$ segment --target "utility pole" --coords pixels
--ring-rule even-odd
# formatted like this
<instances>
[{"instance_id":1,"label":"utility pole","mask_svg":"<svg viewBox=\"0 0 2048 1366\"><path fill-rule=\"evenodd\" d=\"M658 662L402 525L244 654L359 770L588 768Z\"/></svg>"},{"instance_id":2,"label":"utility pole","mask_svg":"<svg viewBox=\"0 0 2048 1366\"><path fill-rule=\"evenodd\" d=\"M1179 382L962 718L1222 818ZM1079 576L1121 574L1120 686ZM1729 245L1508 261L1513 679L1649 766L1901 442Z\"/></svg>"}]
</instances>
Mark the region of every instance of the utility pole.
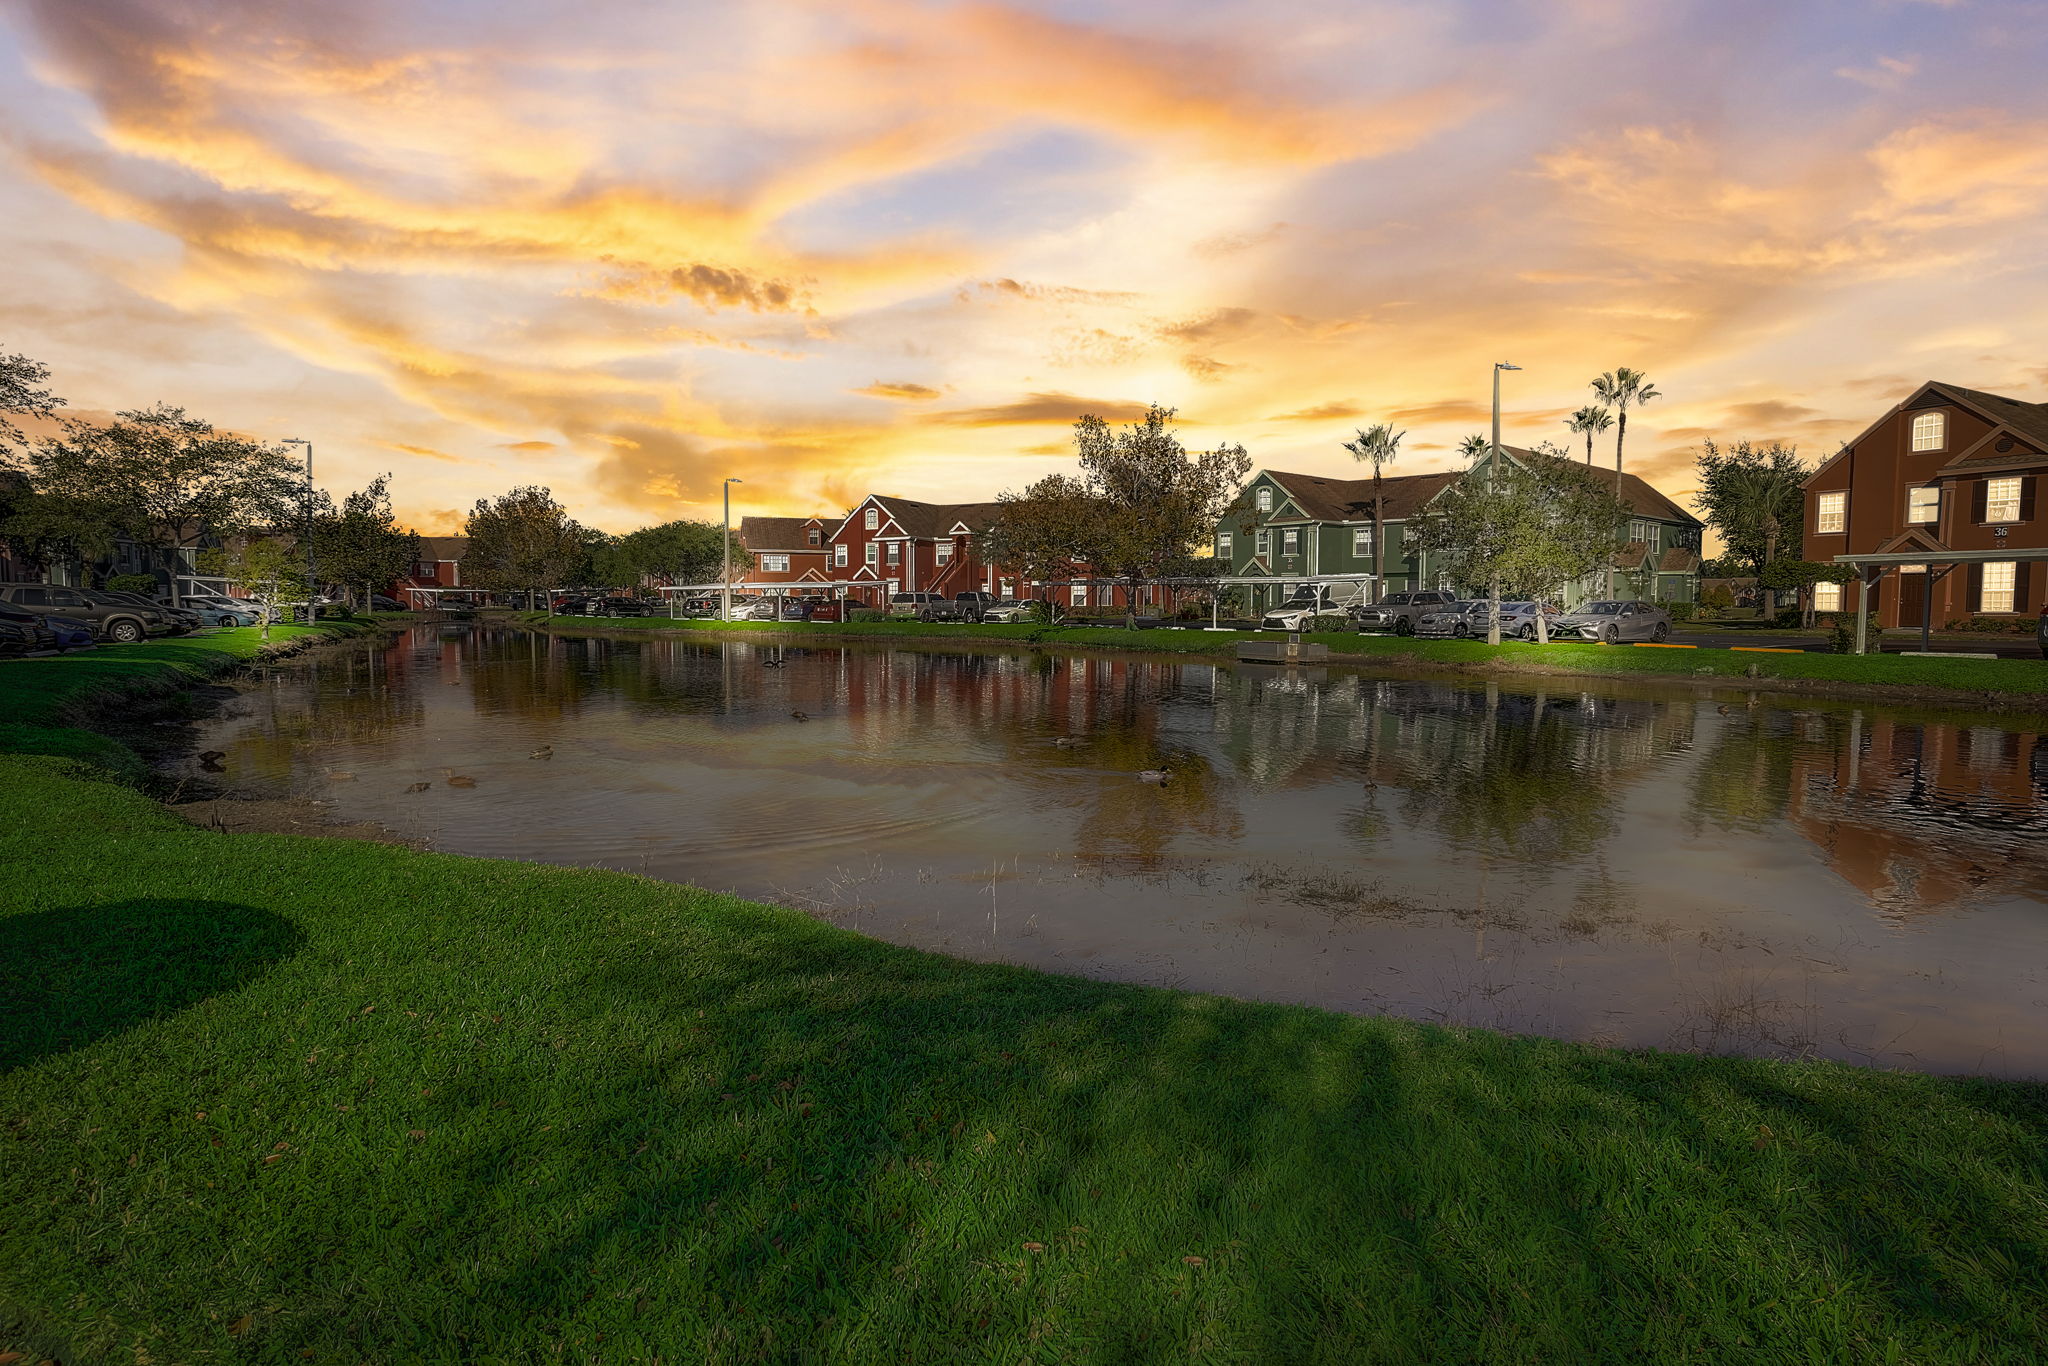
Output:
<instances>
[{"instance_id":1,"label":"utility pole","mask_svg":"<svg viewBox=\"0 0 2048 1366\"><path fill-rule=\"evenodd\" d=\"M724 502L721 598L721 620L731 620L731 585L730 576L731 556L730 485L744 481L736 477L729 477L724 480L723 492Z\"/></svg>"},{"instance_id":2,"label":"utility pole","mask_svg":"<svg viewBox=\"0 0 2048 1366\"><path fill-rule=\"evenodd\" d=\"M1488 466L1487 488L1490 493L1494 487L1495 473L1501 454L1500 379L1502 371L1519 371L1522 367L1508 363L1495 363L1493 367L1491 447ZM1495 645L1500 644L1500 583L1497 571L1490 585L1488 644Z\"/></svg>"}]
</instances>

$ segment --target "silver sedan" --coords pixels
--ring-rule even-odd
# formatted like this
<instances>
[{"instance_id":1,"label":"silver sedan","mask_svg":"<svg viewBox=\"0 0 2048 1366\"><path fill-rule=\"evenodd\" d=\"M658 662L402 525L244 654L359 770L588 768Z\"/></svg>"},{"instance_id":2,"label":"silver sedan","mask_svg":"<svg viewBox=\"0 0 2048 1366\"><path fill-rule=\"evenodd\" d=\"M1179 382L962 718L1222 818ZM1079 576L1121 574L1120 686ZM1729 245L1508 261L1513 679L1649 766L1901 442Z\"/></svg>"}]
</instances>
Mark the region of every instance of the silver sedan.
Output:
<instances>
[{"instance_id":1,"label":"silver sedan","mask_svg":"<svg viewBox=\"0 0 2048 1366\"><path fill-rule=\"evenodd\" d=\"M1671 626L1668 612L1654 604L1638 600L1592 601L1554 621L1551 628L1553 636L1567 639L1576 638L1612 644L1628 641L1662 642L1669 637Z\"/></svg>"}]
</instances>

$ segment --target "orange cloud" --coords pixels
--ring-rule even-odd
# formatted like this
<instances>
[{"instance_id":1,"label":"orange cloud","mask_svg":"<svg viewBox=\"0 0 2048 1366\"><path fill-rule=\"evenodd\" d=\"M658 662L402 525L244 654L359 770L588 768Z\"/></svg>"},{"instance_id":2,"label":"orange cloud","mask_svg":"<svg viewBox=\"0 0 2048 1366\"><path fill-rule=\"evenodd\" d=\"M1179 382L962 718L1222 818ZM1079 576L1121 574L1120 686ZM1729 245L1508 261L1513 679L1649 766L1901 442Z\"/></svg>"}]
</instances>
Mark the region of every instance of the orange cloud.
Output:
<instances>
[{"instance_id":1,"label":"orange cloud","mask_svg":"<svg viewBox=\"0 0 2048 1366\"><path fill-rule=\"evenodd\" d=\"M928 414L924 420L956 426L986 427L1054 423L1071 424L1084 415L1093 414L1109 421L1127 421L1143 418L1148 410L1147 404L1124 400L1087 399L1056 392L1039 392L1010 403L976 408L947 410Z\"/></svg>"},{"instance_id":2,"label":"orange cloud","mask_svg":"<svg viewBox=\"0 0 2048 1366\"><path fill-rule=\"evenodd\" d=\"M869 385L849 391L871 397L905 401L920 402L935 399L940 396L941 391L921 384L906 382L887 382L877 381Z\"/></svg>"}]
</instances>

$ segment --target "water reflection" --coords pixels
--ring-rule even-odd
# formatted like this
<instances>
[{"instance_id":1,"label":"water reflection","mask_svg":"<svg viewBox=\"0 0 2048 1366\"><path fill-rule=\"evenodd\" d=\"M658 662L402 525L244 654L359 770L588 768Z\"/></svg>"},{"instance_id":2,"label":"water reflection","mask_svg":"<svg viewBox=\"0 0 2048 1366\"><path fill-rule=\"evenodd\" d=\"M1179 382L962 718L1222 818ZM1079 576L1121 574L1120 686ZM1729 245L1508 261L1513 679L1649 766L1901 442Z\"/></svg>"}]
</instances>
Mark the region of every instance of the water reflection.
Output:
<instances>
[{"instance_id":1,"label":"water reflection","mask_svg":"<svg viewBox=\"0 0 2048 1366\"><path fill-rule=\"evenodd\" d=\"M921 947L1115 977L1614 1042L1828 1056L1954 1070L2048 1073L2048 1041L2035 1023L2048 999L2047 747L2028 723L1644 686L1496 685L1056 653L557 639L486 628L418 629L392 646L334 650L282 668L206 736L245 786L324 798L346 819L382 821L456 851L618 867L776 899ZM476 789L453 792L437 781L446 766L477 776ZM1147 768L1172 774L1162 787L1137 780Z\"/></svg>"}]
</instances>

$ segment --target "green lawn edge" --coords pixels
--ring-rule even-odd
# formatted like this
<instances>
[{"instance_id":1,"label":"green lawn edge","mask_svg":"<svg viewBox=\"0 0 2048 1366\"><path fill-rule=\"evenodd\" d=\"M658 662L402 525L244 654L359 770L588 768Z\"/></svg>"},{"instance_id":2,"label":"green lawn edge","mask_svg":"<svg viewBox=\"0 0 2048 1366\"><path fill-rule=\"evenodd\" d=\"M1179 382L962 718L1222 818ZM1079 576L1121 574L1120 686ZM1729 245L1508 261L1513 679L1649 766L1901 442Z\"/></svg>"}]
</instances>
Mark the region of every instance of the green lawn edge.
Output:
<instances>
[{"instance_id":1,"label":"green lawn edge","mask_svg":"<svg viewBox=\"0 0 2048 1366\"><path fill-rule=\"evenodd\" d=\"M1727 681L1749 685L1983 701L2003 707L2048 709L2048 660L1974 660L1789 653L1702 647L1674 649L1580 643L1543 645L1333 633L1306 633L1301 639L1329 646L1332 663L1447 668L1476 673L1565 675ZM1124 629L1112 626L1061 627L894 622L833 624L679 621L667 618L585 618L518 612L508 620L540 629L594 634L659 632L681 636L746 636L797 641L898 639L923 643L995 644L1132 650L1145 653L1233 657L1240 640L1278 640L1279 632L1197 631L1169 628Z\"/></svg>"},{"instance_id":2,"label":"green lawn edge","mask_svg":"<svg viewBox=\"0 0 2048 1366\"><path fill-rule=\"evenodd\" d=\"M1868 1360L2024 1363L2048 1348L2048 1086L1595 1047L1069 978L900 949L785 910L637 877L295 836L233 835L196 827L79 758L14 753L0 763L0 1346L63 1361L406 1360L1633 1362ZM83 671L74 698L107 692ZM180 663L194 681L224 665Z\"/></svg>"}]
</instances>

